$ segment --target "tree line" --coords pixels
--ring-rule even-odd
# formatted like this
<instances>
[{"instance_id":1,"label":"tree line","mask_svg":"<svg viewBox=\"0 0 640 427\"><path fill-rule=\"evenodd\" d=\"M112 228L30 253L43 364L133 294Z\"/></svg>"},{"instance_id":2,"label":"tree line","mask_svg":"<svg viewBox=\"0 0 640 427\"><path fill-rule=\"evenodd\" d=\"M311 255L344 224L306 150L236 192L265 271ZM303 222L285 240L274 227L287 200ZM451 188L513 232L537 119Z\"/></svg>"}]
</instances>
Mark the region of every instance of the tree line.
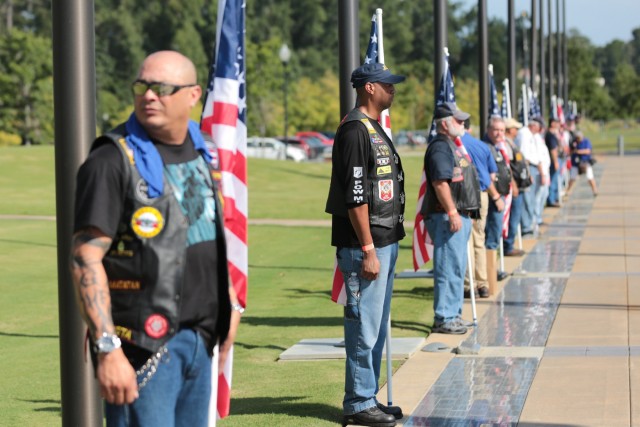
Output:
<instances>
[{"instance_id":1,"label":"tree line","mask_svg":"<svg viewBox=\"0 0 640 427\"><path fill-rule=\"evenodd\" d=\"M336 0L248 0L246 4L248 127L250 135L281 135L283 131L284 68L278 57L280 46L286 42L293 54L288 67L289 132L306 129L334 130L339 119L338 58L338 6ZM206 86L215 41L217 2L212 0L161 0L152 2L139 0L95 0L95 34L98 132L106 130L128 117L131 106L130 85L142 60L148 53L163 49L176 49L190 57L198 69L200 85ZM10 142L41 144L53 142L53 88L51 0L0 0L0 144ZM367 46L371 17L378 6L384 10L385 58L392 71L408 76L406 83L397 86L397 95L392 114L394 129L423 129L429 127L433 108L434 38L433 0L359 0L360 49L363 57ZM640 117L640 26L629 41L616 40L603 47L596 47L575 29L568 34L569 96L588 117L599 120ZM476 8L464 9L461 4L451 0L448 9L448 44L458 103L478 118L478 49ZM489 58L498 84L507 74L507 25L503 20L489 19ZM522 68L522 36L530 26L527 17L519 16L516 21L518 69Z\"/></svg>"}]
</instances>

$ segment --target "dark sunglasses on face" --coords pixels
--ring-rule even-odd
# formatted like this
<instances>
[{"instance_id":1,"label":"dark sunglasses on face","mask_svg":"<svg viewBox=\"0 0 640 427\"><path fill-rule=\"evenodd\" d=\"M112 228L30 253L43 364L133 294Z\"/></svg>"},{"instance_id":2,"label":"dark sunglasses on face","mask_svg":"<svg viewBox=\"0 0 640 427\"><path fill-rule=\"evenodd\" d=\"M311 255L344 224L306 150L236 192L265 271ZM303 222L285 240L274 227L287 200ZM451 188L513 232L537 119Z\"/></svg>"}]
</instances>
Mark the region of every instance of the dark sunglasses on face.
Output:
<instances>
[{"instance_id":1,"label":"dark sunglasses on face","mask_svg":"<svg viewBox=\"0 0 640 427\"><path fill-rule=\"evenodd\" d=\"M181 89L196 86L196 84L178 85L174 85L166 83L158 82L150 82L143 80L136 80L132 85L132 90L133 94L137 96L141 96L145 94L149 89L159 97L170 96L176 93Z\"/></svg>"}]
</instances>

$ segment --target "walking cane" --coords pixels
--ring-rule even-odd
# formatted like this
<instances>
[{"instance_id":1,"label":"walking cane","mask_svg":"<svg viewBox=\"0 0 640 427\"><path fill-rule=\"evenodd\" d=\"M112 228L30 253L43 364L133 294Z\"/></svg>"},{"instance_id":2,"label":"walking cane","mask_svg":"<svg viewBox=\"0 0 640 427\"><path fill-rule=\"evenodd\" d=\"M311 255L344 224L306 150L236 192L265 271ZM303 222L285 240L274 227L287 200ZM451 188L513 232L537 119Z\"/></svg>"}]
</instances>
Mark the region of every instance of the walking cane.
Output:
<instances>
[{"instance_id":1,"label":"walking cane","mask_svg":"<svg viewBox=\"0 0 640 427\"><path fill-rule=\"evenodd\" d=\"M503 274L505 270L504 267L504 251L503 238L501 234L500 241L500 272L503 272Z\"/></svg>"},{"instance_id":2,"label":"walking cane","mask_svg":"<svg viewBox=\"0 0 640 427\"><path fill-rule=\"evenodd\" d=\"M518 249L522 250L523 249L522 236L521 226L522 225L518 224L517 229L517 239Z\"/></svg>"},{"instance_id":3,"label":"walking cane","mask_svg":"<svg viewBox=\"0 0 640 427\"><path fill-rule=\"evenodd\" d=\"M467 244L468 267L469 273L470 299L471 298L472 309L473 325L477 327L477 315L476 311L475 290L474 281L473 274L474 276L474 271L472 267L471 256L471 252L469 244Z\"/></svg>"}]
</instances>

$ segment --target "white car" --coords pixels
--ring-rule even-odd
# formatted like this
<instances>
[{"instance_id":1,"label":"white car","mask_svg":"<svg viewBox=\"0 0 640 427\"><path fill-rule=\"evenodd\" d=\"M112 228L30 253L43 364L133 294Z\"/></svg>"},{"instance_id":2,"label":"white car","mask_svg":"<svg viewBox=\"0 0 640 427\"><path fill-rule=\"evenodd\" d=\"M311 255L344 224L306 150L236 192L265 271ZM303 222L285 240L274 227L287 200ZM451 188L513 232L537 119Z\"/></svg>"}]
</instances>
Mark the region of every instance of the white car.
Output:
<instances>
[{"instance_id":1,"label":"white car","mask_svg":"<svg viewBox=\"0 0 640 427\"><path fill-rule=\"evenodd\" d=\"M298 147L292 146L285 143L274 138L253 136L247 139L247 157L262 158L280 160L291 160L298 162L308 160L308 157L304 150Z\"/></svg>"}]
</instances>

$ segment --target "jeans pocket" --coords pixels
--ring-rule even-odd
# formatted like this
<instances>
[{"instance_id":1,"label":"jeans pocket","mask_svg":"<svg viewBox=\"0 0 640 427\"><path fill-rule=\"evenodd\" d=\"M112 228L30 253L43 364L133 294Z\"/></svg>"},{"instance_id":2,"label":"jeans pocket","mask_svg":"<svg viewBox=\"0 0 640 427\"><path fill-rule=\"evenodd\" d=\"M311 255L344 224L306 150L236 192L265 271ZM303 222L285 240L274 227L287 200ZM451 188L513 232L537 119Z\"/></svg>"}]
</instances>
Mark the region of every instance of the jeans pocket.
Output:
<instances>
[{"instance_id":1,"label":"jeans pocket","mask_svg":"<svg viewBox=\"0 0 640 427\"><path fill-rule=\"evenodd\" d=\"M359 320L359 312L360 290L360 281L356 272L352 272L346 282L347 292L347 303L344 309L344 315L345 319L350 320Z\"/></svg>"}]
</instances>

